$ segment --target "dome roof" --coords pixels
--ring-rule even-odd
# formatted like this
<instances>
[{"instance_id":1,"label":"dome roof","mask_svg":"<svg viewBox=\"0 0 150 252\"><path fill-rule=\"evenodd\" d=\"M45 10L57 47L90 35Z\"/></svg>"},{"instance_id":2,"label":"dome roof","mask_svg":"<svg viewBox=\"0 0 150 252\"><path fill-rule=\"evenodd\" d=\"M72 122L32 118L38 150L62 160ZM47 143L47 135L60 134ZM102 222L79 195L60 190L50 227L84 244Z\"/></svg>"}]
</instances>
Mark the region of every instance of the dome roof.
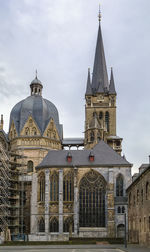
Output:
<instances>
[{"instance_id":1,"label":"dome roof","mask_svg":"<svg viewBox=\"0 0 150 252\"><path fill-rule=\"evenodd\" d=\"M42 85L41 81L37 78L37 75L36 78L30 83L33 84L41 84Z\"/></svg>"},{"instance_id":2,"label":"dome roof","mask_svg":"<svg viewBox=\"0 0 150 252\"><path fill-rule=\"evenodd\" d=\"M41 132L41 134L43 134L51 118L53 119L59 134L60 138L62 138L62 125L59 124L59 117L57 109L54 104L40 96L41 95L32 95L16 104L13 108L10 115L10 128L13 120L18 134L19 135L27 120L30 115L32 116L32 117L35 121Z\"/></svg>"}]
</instances>

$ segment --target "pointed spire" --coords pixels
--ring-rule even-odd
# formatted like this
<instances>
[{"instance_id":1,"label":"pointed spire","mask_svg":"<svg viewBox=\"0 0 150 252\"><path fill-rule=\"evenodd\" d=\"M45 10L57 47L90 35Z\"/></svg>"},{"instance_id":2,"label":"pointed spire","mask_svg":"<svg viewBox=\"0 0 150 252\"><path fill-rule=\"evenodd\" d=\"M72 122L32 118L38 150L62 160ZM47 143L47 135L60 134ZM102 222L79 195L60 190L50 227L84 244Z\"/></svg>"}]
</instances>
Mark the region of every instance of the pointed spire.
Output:
<instances>
[{"instance_id":1,"label":"pointed spire","mask_svg":"<svg viewBox=\"0 0 150 252\"><path fill-rule=\"evenodd\" d=\"M113 68L111 68L111 74L110 81L109 90L109 94L116 94L115 87L114 79L113 74Z\"/></svg>"},{"instance_id":2,"label":"pointed spire","mask_svg":"<svg viewBox=\"0 0 150 252\"><path fill-rule=\"evenodd\" d=\"M86 91L85 95L92 95L91 81L90 72L90 68L88 68L88 73L87 84Z\"/></svg>"},{"instance_id":3,"label":"pointed spire","mask_svg":"<svg viewBox=\"0 0 150 252\"><path fill-rule=\"evenodd\" d=\"M101 14L99 11L99 25L97 41L96 48L94 64L93 70L92 87L92 88L94 92L98 92L99 87L100 85L103 86L104 90L107 90L109 85L107 71L105 57L103 43L101 28L101 23L100 25L101 18Z\"/></svg>"}]
</instances>

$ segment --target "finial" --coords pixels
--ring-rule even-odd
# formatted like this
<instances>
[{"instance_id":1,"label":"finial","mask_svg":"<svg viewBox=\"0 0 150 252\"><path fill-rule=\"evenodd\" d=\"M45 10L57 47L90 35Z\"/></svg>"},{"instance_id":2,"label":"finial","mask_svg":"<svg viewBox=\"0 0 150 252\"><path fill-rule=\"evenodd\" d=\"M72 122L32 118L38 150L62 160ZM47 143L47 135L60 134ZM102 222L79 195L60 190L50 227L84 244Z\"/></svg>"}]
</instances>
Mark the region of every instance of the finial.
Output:
<instances>
[{"instance_id":1,"label":"finial","mask_svg":"<svg viewBox=\"0 0 150 252\"><path fill-rule=\"evenodd\" d=\"M37 68L36 70L36 80L37 78Z\"/></svg>"},{"instance_id":2,"label":"finial","mask_svg":"<svg viewBox=\"0 0 150 252\"><path fill-rule=\"evenodd\" d=\"M99 5L99 13L98 18L100 24L101 18L101 14L100 3Z\"/></svg>"}]
</instances>

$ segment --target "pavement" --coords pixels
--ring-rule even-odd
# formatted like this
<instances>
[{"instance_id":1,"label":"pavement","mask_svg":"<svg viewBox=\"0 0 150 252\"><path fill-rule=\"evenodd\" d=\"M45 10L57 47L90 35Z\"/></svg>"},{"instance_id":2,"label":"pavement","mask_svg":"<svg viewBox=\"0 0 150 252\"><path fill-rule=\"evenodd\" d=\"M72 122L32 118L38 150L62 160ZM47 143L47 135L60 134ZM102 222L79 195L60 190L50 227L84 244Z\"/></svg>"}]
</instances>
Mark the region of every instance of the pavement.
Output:
<instances>
[{"instance_id":1,"label":"pavement","mask_svg":"<svg viewBox=\"0 0 150 252\"><path fill-rule=\"evenodd\" d=\"M136 245L128 245L126 249L123 245L118 244L114 245L101 245L97 244L99 245L51 245L27 246L0 246L0 251L3 252L27 252L58 252L56 251L63 252L150 252L150 248L140 247L142 246Z\"/></svg>"}]
</instances>

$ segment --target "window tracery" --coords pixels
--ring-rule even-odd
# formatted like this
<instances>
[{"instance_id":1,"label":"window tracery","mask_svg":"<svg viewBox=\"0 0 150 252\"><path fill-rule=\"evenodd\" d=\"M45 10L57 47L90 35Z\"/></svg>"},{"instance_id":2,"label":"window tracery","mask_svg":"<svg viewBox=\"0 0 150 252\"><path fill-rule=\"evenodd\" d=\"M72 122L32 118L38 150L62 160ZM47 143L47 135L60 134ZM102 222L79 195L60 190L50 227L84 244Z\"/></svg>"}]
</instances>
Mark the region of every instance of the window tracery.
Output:
<instances>
[{"instance_id":1,"label":"window tracery","mask_svg":"<svg viewBox=\"0 0 150 252\"><path fill-rule=\"evenodd\" d=\"M30 132L28 127L26 127L25 130L25 135L28 136L30 135Z\"/></svg>"},{"instance_id":2,"label":"window tracery","mask_svg":"<svg viewBox=\"0 0 150 252\"><path fill-rule=\"evenodd\" d=\"M74 199L74 176L73 172L69 172L64 176L63 181L63 201L73 201Z\"/></svg>"},{"instance_id":3,"label":"window tracery","mask_svg":"<svg viewBox=\"0 0 150 252\"><path fill-rule=\"evenodd\" d=\"M51 219L50 217L49 227L49 231L52 232L59 232L59 222L57 218L56 217L52 217Z\"/></svg>"},{"instance_id":4,"label":"window tracery","mask_svg":"<svg viewBox=\"0 0 150 252\"><path fill-rule=\"evenodd\" d=\"M63 223L63 232L73 232L74 230L74 222L72 217L69 217L65 219Z\"/></svg>"},{"instance_id":5,"label":"window tracery","mask_svg":"<svg viewBox=\"0 0 150 252\"><path fill-rule=\"evenodd\" d=\"M119 174L116 180L116 196L123 196L123 176L120 174Z\"/></svg>"},{"instance_id":6,"label":"window tracery","mask_svg":"<svg viewBox=\"0 0 150 252\"><path fill-rule=\"evenodd\" d=\"M54 172L50 177L50 200L53 201L58 201L59 199L59 176L57 172Z\"/></svg>"},{"instance_id":7,"label":"window tracery","mask_svg":"<svg viewBox=\"0 0 150 252\"><path fill-rule=\"evenodd\" d=\"M106 183L103 177L98 173L92 170L93 171L88 172L81 180L79 190L79 223L80 227L105 227L105 201L106 187Z\"/></svg>"},{"instance_id":8,"label":"window tracery","mask_svg":"<svg viewBox=\"0 0 150 252\"><path fill-rule=\"evenodd\" d=\"M105 126L108 133L109 131L109 113L110 112L106 111L105 116Z\"/></svg>"},{"instance_id":9,"label":"window tracery","mask_svg":"<svg viewBox=\"0 0 150 252\"><path fill-rule=\"evenodd\" d=\"M39 177L39 201L43 201L44 203L45 199L45 177L44 173L41 173Z\"/></svg>"},{"instance_id":10,"label":"window tracery","mask_svg":"<svg viewBox=\"0 0 150 252\"><path fill-rule=\"evenodd\" d=\"M40 219L38 223L38 231L41 232L45 232L45 222L43 217L41 218Z\"/></svg>"}]
</instances>

